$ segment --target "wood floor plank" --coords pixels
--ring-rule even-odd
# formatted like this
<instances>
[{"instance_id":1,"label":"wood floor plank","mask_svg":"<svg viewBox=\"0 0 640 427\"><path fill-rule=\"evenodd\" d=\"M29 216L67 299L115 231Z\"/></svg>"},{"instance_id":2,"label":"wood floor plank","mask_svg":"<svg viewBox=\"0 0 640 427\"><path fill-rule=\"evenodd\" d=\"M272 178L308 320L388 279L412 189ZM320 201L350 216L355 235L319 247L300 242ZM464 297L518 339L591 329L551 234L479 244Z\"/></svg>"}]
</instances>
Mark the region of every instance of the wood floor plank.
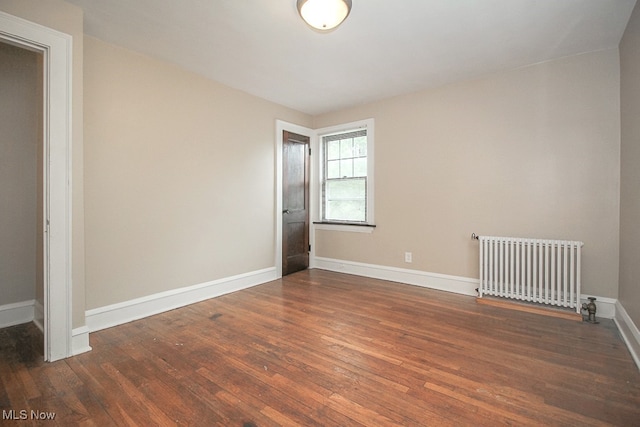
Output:
<instances>
[{"instance_id":1,"label":"wood floor plank","mask_svg":"<svg viewBox=\"0 0 640 427\"><path fill-rule=\"evenodd\" d=\"M308 270L265 284L91 334L92 351L57 363L43 363L41 335L32 324L0 330L0 411L21 410L54 411L57 418L46 425L126 426L163 425L260 426L461 426L529 425L636 426L640 417L640 375L612 320L600 319L598 326L476 303L474 298L407 285L318 270ZM39 425L35 420L25 420L23 425Z\"/></svg>"}]
</instances>

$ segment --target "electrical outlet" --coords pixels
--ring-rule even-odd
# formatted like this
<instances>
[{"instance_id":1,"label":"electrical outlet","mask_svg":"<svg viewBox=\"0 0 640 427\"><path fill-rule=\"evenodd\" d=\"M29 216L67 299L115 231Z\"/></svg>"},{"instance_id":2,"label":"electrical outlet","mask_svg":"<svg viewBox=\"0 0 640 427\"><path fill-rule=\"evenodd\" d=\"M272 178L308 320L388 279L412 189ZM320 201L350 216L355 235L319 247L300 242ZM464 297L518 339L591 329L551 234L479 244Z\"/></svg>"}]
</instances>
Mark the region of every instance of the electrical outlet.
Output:
<instances>
[{"instance_id":1,"label":"electrical outlet","mask_svg":"<svg viewBox=\"0 0 640 427\"><path fill-rule=\"evenodd\" d=\"M405 254L404 259L406 263L411 263L412 261L412 253L410 252L405 252Z\"/></svg>"}]
</instances>

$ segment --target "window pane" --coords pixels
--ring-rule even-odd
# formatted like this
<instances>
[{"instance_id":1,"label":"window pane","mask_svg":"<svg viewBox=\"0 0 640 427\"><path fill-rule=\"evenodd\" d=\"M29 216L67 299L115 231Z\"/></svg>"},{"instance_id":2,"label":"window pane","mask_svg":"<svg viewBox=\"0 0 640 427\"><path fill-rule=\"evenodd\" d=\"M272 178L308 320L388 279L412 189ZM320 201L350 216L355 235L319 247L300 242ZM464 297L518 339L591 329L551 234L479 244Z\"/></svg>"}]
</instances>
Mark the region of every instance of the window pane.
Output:
<instances>
[{"instance_id":1,"label":"window pane","mask_svg":"<svg viewBox=\"0 0 640 427\"><path fill-rule=\"evenodd\" d=\"M326 220L343 221L364 222L366 219L365 215L366 213L366 203L363 199L362 201L328 201L326 207Z\"/></svg>"},{"instance_id":2,"label":"window pane","mask_svg":"<svg viewBox=\"0 0 640 427\"><path fill-rule=\"evenodd\" d=\"M323 136L321 140L324 145L322 151L325 156L323 161L324 175L322 186L323 199L321 216L323 220L351 222L366 222L368 218L367 205L367 175L369 166L368 161L368 141L366 129L359 128Z\"/></svg>"},{"instance_id":3,"label":"window pane","mask_svg":"<svg viewBox=\"0 0 640 427\"><path fill-rule=\"evenodd\" d=\"M367 155L367 140L366 136L360 136L362 137L358 137L354 138L354 156L357 157L362 157Z\"/></svg>"},{"instance_id":4,"label":"window pane","mask_svg":"<svg viewBox=\"0 0 640 427\"><path fill-rule=\"evenodd\" d=\"M340 156L340 141L331 141L327 143L327 159L330 160L338 159Z\"/></svg>"},{"instance_id":5,"label":"window pane","mask_svg":"<svg viewBox=\"0 0 640 427\"><path fill-rule=\"evenodd\" d=\"M363 178L358 178L354 179L340 179L327 181L325 189L326 193L325 195L327 200L344 200L365 199L365 190L366 180Z\"/></svg>"},{"instance_id":6,"label":"window pane","mask_svg":"<svg viewBox=\"0 0 640 427\"><path fill-rule=\"evenodd\" d=\"M348 139L344 139L340 141L340 157L342 158L346 158L353 157L353 140L354 139L350 138Z\"/></svg>"},{"instance_id":7,"label":"window pane","mask_svg":"<svg viewBox=\"0 0 640 427\"><path fill-rule=\"evenodd\" d=\"M327 172L326 170L327 175L327 179L337 178L341 178L340 173L340 161L338 160L327 161Z\"/></svg>"},{"instance_id":8,"label":"window pane","mask_svg":"<svg viewBox=\"0 0 640 427\"><path fill-rule=\"evenodd\" d=\"M366 157L362 158L358 158L354 159L353 170L353 176L356 177L362 177L367 176L367 161Z\"/></svg>"},{"instance_id":9,"label":"window pane","mask_svg":"<svg viewBox=\"0 0 640 427\"><path fill-rule=\"evenodd\" d=\"M341 160L340 163L340 178L349 177L349 178L353 177L353 161L352 159L349 159L345 160Z\"/></svg>"},{"instance_id":10,"label":"window pane","mask_svg":"<svg viewBox=\"0 0 640 427\"><path fill-rule=\"evenodd\" d=\"M329 220L348 221L357 221L364 222L366 219L366 198L365 193L366 183L366 179L361 178L357 179L343 179L327 181L325 188L325 219Z\"/></svg>"}]
</instances>

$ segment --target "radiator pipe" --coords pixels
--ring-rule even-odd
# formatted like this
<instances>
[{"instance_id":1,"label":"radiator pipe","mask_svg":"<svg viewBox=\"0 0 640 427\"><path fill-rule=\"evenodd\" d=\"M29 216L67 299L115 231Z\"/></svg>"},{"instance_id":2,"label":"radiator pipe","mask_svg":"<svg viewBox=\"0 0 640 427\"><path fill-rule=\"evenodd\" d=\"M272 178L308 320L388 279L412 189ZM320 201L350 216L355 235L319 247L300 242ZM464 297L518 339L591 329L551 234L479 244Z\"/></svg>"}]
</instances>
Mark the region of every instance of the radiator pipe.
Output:
<instances>
[{"instance_id":1,"label":"radiator pipe","mask_svg":"<svg viewBox=\"0 0 640 427\"><path fill-rule=\"evenodd\" d=\"M582 306L582 310L588 312L588 316L587 321L593 324L595 324L599 323L596 319L596 314L597 308L595 302L596 298L594 297L589 297L587 298L591 301L588 303L583 303Z\"/></svg>"},{"instance_id":2,"label":"radiator pipe","mask_svg":"<svg viewBox=\"0 0 640 427\"><path fill-rule=\"evenodd\" d=\"M471 238L474 240L479 240L479 236L474 233L472 233Z\"/></svg>"}]
</instances>

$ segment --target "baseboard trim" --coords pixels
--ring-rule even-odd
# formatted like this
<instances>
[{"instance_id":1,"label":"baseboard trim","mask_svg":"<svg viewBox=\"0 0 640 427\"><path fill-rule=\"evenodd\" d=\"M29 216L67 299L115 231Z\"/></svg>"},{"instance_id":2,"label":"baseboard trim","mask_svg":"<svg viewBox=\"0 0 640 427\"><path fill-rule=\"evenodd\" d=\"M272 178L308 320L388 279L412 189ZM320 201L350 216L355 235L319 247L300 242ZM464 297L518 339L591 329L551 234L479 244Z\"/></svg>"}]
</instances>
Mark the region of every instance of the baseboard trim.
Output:
<instances>
[{"instance_id":1,"label":"baseboard trim","mask_svg":"<svg viewBox=\"0 0 640 427\"><path fill-rule=\"evenodd\" d=\"M479 285L478 279L413 270L355 262L321 257L314 257L314 268L362 276L420 286L432 289L441 290L464 295L477 296L476 290ZM595 296L597 308L596 317L611 319L615 318L617 299ZM588 302L588 297L594 295L582 294L581 299L582 304Z\"/></svg>"},{"instance_id":2,"label":"baseboard trim","mask_svg":"<svg viewBox=\"0 0 640 427\"><path fill-rule=\"evenodd\" d=\"M72 330L72 354L73 356L87 352L92 350L89 344L89 329L86 325Z\"/></svg>"},{"instance_id":3,"label":"baseboard trim","mask_svg":"<svg viewBox=\"0 0 640 427\"><path fill-rule=\"evenodd\" d=\"M44 308L42 304L38 301L36 300L34 303L34 318L33 322L39 330L43 333L44 333Z\"/></svg>"},{"instance_id":4,"label":"baseboard trim","mask_svg":"<svg viewBox=\"0 0 640 427\"><path fill-rule=\"evenodd\" d=\"M133 321L212 298L268 282L276 279L276 267L264 269L174 290L163 292L132 300L86 311L86 325L90 333Z\"/></svg>"},{"instance_id":5,"label":"baseboard trim","mask_svg":"<svg viewBox=\"0 0 640 427\"><path fill-rule=\"evenodd\" d=\"M614 320L627 347L638 368L640 369L640 331L628 314L625 309L618 300L616 303L616 310Z\"/></svg>"},{"instance_id":6,"label":"baseboard trim","mask_svg":"<svg viewBox=\"0 0 640 427\"><path fill-rule=\"evenodd\" d=\"M34 308L35 300L30 300L26 301L20 302L0 306L0 328L3 328L17 325L32 322L34 319Z\"/></svg>"},{"instance_id":7,"label":"baseboard trim","mask_svg":"<svg viewBox=\"0 0 640 427\"><path fill-rule=\"evenodd\" d=\"M479 283L477 279L433 273L415 270L361 263L320 257L315 257L314 267L320 269L338 272L413 285L465 295L473 296L477 295L476 289Z\"/></svg>"}]
</instances>

